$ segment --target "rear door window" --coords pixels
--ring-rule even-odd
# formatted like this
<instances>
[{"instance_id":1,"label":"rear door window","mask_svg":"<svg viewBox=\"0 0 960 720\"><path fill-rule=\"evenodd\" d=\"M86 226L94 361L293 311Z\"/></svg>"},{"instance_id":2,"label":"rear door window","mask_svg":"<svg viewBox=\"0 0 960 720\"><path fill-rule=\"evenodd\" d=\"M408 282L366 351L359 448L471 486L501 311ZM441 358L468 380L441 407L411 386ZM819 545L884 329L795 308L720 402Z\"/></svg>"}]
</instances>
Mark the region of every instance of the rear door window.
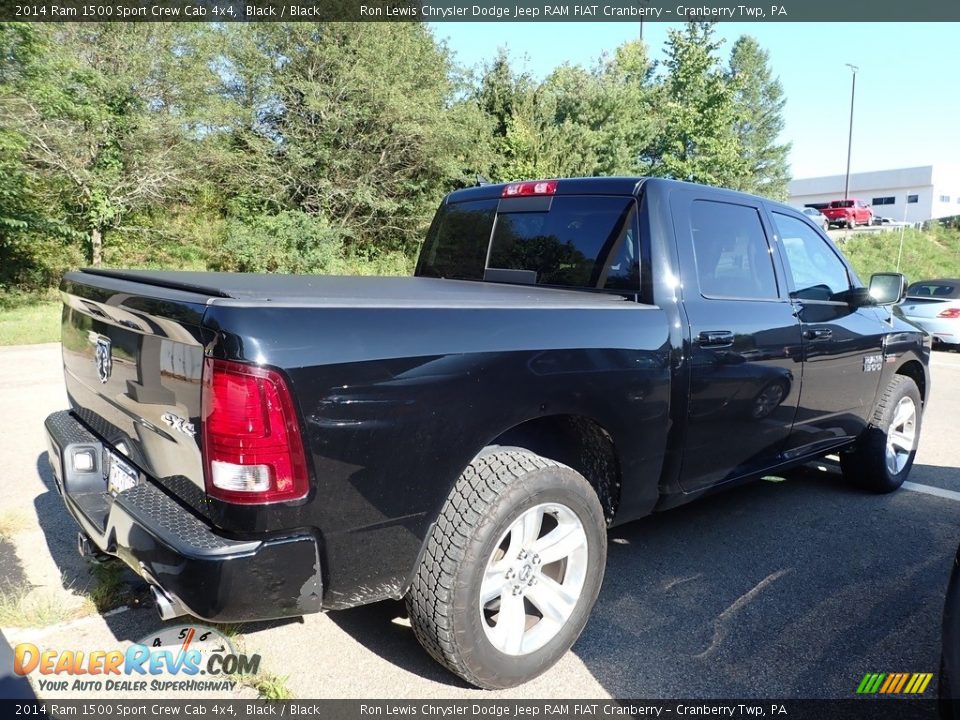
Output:
<instances>
[{"instance_id":1,"label":"rear door window","mask_svg":"<svg viewBox=\"0 0 960 720\"><path fill-rule=\"evenodd\" d=\"M706 298L747 299L778 299L779 294L770 249L758 211L752 207L717 201L695 200L691 208L691 231L701 294Z\"/></svg>"}]
</instances>

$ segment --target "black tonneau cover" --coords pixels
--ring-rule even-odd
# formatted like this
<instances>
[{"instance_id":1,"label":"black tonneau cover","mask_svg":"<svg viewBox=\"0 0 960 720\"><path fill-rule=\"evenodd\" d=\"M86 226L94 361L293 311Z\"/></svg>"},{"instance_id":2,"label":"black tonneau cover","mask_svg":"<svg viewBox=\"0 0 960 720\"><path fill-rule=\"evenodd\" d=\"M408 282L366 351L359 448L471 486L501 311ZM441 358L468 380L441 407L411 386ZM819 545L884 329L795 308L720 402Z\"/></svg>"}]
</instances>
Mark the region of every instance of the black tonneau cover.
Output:
<instances>
[{"instance_id":1,"label":"black tonneau cover","mask_svg":"<svg viewBox=\"0 0 960 720\"><path fill-rule=\"evenodd\" d=\"M281 305L313 305L327 307L540 307L623 307L625 300L623 296L607 293L482 282L416 277L334 276L134 270L85 269L68 277L78 282L93 281L95 276L208 296L208 304L225 304L236 305L270 303Z\"/></svg>"}]
</instances>

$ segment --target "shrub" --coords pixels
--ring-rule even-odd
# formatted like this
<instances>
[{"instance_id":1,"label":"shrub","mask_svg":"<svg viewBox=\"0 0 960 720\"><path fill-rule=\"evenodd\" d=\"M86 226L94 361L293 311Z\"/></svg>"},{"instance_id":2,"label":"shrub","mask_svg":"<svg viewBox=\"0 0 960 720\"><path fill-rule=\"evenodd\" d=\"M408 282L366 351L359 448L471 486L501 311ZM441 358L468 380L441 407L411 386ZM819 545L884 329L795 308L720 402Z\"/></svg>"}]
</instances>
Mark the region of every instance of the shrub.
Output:
<instances>
[{"instance_id":1,"label":"shrub","mask_svg":"<svg viewBox=\"0 0 960 720\"><path fill-rule=\"evenodd\" d=\"M262 216L245 221L232 219L228 224L226 240L221 251L211 263L214 269L247 272L318 273L336 273L340 268L343 253L345 230L333 227L323 218L299 211L285 211L275 215Z\"/></svg>"}]
</instances>

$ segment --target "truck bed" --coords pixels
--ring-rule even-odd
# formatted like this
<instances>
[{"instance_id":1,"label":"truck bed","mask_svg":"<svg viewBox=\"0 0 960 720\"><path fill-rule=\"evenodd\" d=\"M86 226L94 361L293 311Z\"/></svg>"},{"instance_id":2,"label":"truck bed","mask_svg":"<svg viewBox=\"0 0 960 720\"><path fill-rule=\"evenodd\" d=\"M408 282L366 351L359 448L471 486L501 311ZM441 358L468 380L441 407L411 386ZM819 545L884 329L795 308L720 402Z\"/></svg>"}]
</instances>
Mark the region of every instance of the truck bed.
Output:
<instances>
[{"instance_id":1,"label":"truck bed","mask_svg":"<svg viewBox=\"0 0 960 720\"><path fill-rule=\"evenodd\" d=\"M208 296L207 304L240 306L259 305L328 307L513 308L565 309L599 307L624 307L628 304L622 295L531 286L417 277L330 276L308 275L85 269L77 273L69 273L67 278L81 283L93 276Z\"/></svg>"}]
</instances>

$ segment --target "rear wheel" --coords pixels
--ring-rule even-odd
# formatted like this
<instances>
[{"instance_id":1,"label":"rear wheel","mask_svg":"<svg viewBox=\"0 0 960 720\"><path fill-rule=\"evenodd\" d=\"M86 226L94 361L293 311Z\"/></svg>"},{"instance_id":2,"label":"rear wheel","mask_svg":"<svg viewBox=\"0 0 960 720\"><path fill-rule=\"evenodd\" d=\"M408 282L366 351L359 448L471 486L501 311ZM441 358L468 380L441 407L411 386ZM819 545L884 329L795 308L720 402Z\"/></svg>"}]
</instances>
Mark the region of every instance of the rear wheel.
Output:
<instances>
[{"instance_id":1,"label":"rear wheel","mask_svg":"<svg viewBox=\"0 0 960 720\"><path fill-rule=\"evenodd\" d=\"M569 649L580 634L599 593L606 556L605 518L594 490L581 475L567 467L524 450L502 448L480 456L463 472L439 517L406 600L414 632L425 649L443 665L472 684L488 689L513 687L546 671Z\"/></svg>"},{"instance_id":2,"label":"rear wheel","mask_svg":"<svg viewBox=\"0 0 960 720\"><path fill-rule=\"evenodd\" d=\"M769 416L783 401L789 391L789 386L785 381L779 380L773 380L761 389L761 390L754 398L750 408L750 417L757 420Z\"/></svg>"},{"instance_id":3,"label":"rear wheel","mask_svg":"<svg viewBox=\"0 0 960 720\"><path fill-rule=\"evenodd\" d=\"M922 403L918 388L911 378L901 375L895 375L877 403L871 423L852 451L840 454L841 464L844 475L855 484L870 491L884 493L899 489L912 468L918 442L922 416Z\"/></svg>"}]
</instances>

